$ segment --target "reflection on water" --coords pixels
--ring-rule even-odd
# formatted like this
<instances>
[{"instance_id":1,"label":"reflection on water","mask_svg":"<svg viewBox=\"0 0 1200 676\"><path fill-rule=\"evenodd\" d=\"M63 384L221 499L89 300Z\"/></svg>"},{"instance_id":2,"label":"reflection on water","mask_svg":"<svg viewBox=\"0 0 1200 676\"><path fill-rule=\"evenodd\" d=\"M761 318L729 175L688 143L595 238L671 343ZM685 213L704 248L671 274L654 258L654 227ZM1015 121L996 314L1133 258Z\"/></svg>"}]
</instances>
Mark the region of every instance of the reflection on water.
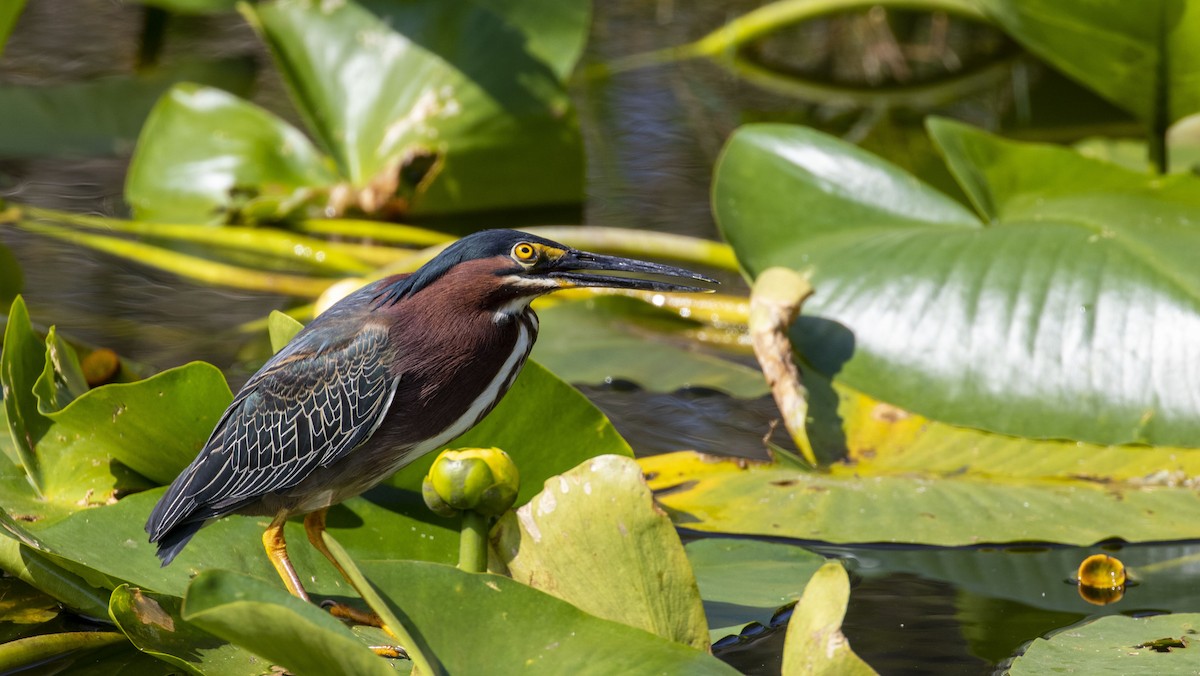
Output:
<instances>
[{"instance_id":1,"label":"reflection on water","mask_svg":"<svg viewBox=\"0 0 1200 676\"><path fill-rule=\"evenodd\" d=\"M586 222L715 237L709 206L709 179L721 145L732 130L747 121L802 121L845 136L910 167L937 164L919 125L925 112L949 113L993 129L1010 113L1013 87L1009 82L942 109L898 112L800 100L753 86L712 63L697 61L646 68L605 79L577 81L572 87L588 149ZM858 653L883 673L986 673L1024 643L1052 629L1100 614L1200 609L1200 545L1126 548L1120 554L1139 581L1122 602L1101 608L1087 605L1065 581L1090 550L1067 547L1020 553L998 550L825 549L825 553L848 559L857 578L844 630ZM257 339L239 334L235 327L288 304L285 298L195 287L171 277L50 240L2 229L0 241L13 249L24 268L27 298L36 321L58 324L68 334L162 369L200 358L225 368L235 388L264 356ZM0 83L41 84L129 71L140 17L139 4L89 1L81 12L77 0L39 0L30 4L0 64ZM759 458L775 412L770 400L741 401L700 389L660 395L617 385L584 388L641 454L689 449ZM586 64L695 40L732 17L760 6L760 0L708 1L686 4L620 0L597 3ZM106 158L0 159L0 197L84 213L123 214L120 198L127 156ZM829 23L785 33L763 47L762 58L850 79L871 76L858 52L862 37L851 20L837 30ZM178 17L173 21L164 58L250 54L268 62L257 41L237 16L210 18ZM747 673L778 674L783 631L778 628L721 655ZM276 77L263 68L254 100L286 118L295 119ZM968 35L943 26L951 43ZM787 445L786 435L777 430L772 441Z\"/></svg>"}]
</instances>

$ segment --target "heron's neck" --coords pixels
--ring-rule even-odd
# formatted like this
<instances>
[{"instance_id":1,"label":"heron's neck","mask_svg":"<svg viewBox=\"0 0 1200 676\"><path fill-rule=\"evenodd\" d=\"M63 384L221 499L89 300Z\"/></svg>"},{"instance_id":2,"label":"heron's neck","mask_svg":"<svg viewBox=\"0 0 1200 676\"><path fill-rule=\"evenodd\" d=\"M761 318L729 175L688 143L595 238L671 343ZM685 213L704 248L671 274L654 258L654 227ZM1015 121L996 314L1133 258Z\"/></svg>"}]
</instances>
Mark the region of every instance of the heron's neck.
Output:
<instances>
[{"instance_id":1,"label":"heron's neck","mask_svg":"<svg viewBox=\"0 0 1200 676\"><path fill-rule=\"evenodd\" d=\"M531 313L529 306L534 297L530 296L525 296L512 299L496 309L493 313L493 323L498 324L503 324L512 321L517 317L528 312Z\"/></svg>"}]
</instances>

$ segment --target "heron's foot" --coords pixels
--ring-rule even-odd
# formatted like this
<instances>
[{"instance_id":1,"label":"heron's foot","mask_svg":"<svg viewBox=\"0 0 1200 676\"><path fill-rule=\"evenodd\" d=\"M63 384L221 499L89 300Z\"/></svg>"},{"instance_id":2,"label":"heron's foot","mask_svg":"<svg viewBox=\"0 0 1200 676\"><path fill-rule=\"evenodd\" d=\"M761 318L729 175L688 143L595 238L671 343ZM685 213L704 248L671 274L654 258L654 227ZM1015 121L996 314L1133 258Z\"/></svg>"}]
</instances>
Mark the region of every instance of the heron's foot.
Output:
<instances>
[{"instance_id":1,"label":"heron's foot","mask_svg":"<svg viewBox=\"0 0 1200 676\"><path fill-rule=\"evenodd\" d=\"M326 610L335 617L361 625L385 628L381 619L377 613L360 610L349 605L330 600L326 600L321 603L321 607Z\"/></svg>"},{"instance_id":2,"label":"heron's foot","mask_svg":"<svg viewBox=\"0 0 1200 676\"><path fill-rule=\"evenodd\" d=\"M411 659L404 648L397 646L370 646L370 649L376 654L383 657L393 659Z\"/></svg>"}]
</instances>

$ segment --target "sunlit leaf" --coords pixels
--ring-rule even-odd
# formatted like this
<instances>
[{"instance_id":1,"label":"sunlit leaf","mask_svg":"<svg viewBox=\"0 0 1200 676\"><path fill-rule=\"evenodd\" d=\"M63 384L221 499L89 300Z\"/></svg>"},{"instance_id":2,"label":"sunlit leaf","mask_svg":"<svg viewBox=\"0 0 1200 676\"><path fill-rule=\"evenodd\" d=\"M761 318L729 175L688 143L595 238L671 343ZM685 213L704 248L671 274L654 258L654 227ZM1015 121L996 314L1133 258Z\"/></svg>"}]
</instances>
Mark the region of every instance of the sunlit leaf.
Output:
<instances>
[{"instance_id":1,"label":"sunlit leaf","mask_svg":"<svg viewBox=\"0 0 1200 676\"><path fill-rule=\"evenodd\" d=\"M807 676L821 674L855 676L871 675L877 673L854 653L841 630L850 594L849 580L843 565L837 562L831 562L824 565L811 576L789 622L783 656L783 673Z\"/></svg>"},{"instance_id":2,"label":"sunlit leaf","mask_svg":"<svg viewBox=\"0 0 1200 676\"><path fill-rule=\"evenodd\" d=\"M378 16L351 2L333 6L297 0L258 5L245 10L274 54L309 127L352 185L376 194L365 203L391 199L397 192L410 198L411 211L425 213L577 202L582 197L582 159L577 124L557 75L539 57L550 53L542 42L537 57L529 51L528 38L505 20L499 10L517 8L519 16L529 17L530 8L435 2L412 5L375 5ZM405 168L424 158L435 160L427 180L409 175ZM569 47L555 50L563 59L576 51ZM541 4L553 16L555 3Z\"/></svg>"},{"instance_id":3,"label":"sunlit leaf","mask_svg":"<svg viewBox=\"0 0 1200 676\"><path fill-rule=\"evenodd\" d=\"M375 655L341 622L319 607L291 595L280 587L269 586L258 580L222 570L203 572L190 586L184 602L183 617L190 624L261 656L272 664L278 664L297 674L391 675L395 673L385 660Z\"/></svg>"},{"instance_id":4,"label":"sunlit leaf","mask_svg":"<svg viewBox=\"0 0 1200 676\"><path fill-rule=\"evenodd\" d=\"M651 485L677 525L698 531L788 537L837 543L860 542L902 542L950 546L971 544L1040 541L1084 545L1116 537L1133 542L1200 538L1200 496L1190 487L1153 486L1044 478L1013 479L983 475L935 476L912 473L879 475L861 474L856 467L835 466L830 474L815 474L769 465L747 465L744 461L699 458L689 451L640 459L643 469L654 476Z\"/></svg>"},{"instance_id":5,"label":"sunlit leaf","mask_svg":"<svg viewBox=\"0 0 1200 676\"><path fill-rule=\"evenodd\" d=\"M176 597L157 594L123 585L113 591L109 606L109 614L112 620L138 649L193 674L215 674L257 676L270 671L272 664L244 650L215 638L212 634L198 629L180 617L181 600Z\"/></svg>"},{"instance_id":6,"label":"sunlit leaf","mask_svg":"<svg viewBox=\"0 0 1200 676\"><path fill-rule=\"evenodd\" d=\"M843 142L811 130L780 125L754 125L741 129L727 146L717 169L713 198L718 221L749 275L774 265L813 269L814 294L793 334L794 341L819 370L877 398L945 422L1030 437L1068 438L1101 443L1195 444L1200 422L1193 396L1198 346L1188 337L1200 330L1200 271L1187 254L1200 246L1200 177L1153 179L1055 147L1007 142L957 124L937 120L929 126L957 178L990 223L986 225L953 201L885 162Z\"/></svg>"},{"instance_id":7,"label":"sunlit leaf","mask_svg":"<svg viewBox=\"0 0 1200 676\"><path fill-rule=\"evenodd\" d=\"M1200 613L1135 618L1119 616L1106 617L1059 631L1048 639L1042 638L1034 640L1024 653L1013 661L1009 673L1014 675L1051 673L1069 671L1093 674L1153 673L1163 675L1194 674L1200 662Z\"/></svg>"},{"instance_id":8,"label":"sunlit leaf","mask_svg":"<svg viewBox=\"0 0 1200 676\"><path fill-rule=\"evenodd\" d=\"M173 12L185 14L207 14L233 10L238 0L137 0L143 4L158 7Z\"/></svg>"},{"instance_id":9,"label":"sunlit leaf","mask_svg":"<svg viewBox=\"0 0 1200 676\"><path fill-rule=\"evenodd\" d=\"M272 311L268 319L268 330L273 352L277 352L285 346L303 327L302 323L288 315L278 311Z\"/></svg>"},{"instance_id":10,"label":"sunlit leaf","mask_svg":"<svg viewBox=\"0 0 1200 676\"><path fill-rule=\"evenodd\" d=\"M106 616L107 594L93 587L80 577L64 569L30 547L22 544L9 532L0 534L0 568L12 579L19 580L54 598L59 603L83 616L100 619ZM5 519L4 524L12 523Z\"/></svg>"},{"instance_id":11,"label":"sunlit leaf","mask_svg":"<svg viewBox=\"0 0 1200 676\"><path fill-rule=\"evenodd\" d=\"M1041 58L1147 122L1165 125L1200 109L1200 4L1183 0L1152 0L1136 3L1097 2L1093 0L976 0L976 4L1018 41Z\"/></svg>"},{"instance_id":12,"label":"sunlit leaf","mask_svg":"<svg viewBox=\"0 0 1200 676\"><path fill-rule=\"evenodd\" d=\"M34 333L24 301L18 296L12 304L5 327L3 348L0 352L0 385L4 394L4 404L8 426L17 460L29 476L34 487L39 490L43 483L42 473L37 459L36 446L50 426L50 421L39 413L33 389L45 366L45 347L40 338Z\"/></svg>"},{"instance_id":13,"label":"sunlit leaf","mask_svg":"<svg viewBox=\"0 0 1200 676\"><path fill-rule=\"evenodd\" d=\"M196 456L232 397L223 375L212 364L194 362L133 383L115 383L91 390L62 410L50 415L55 424L53 431L88 445L96 455L109 454L134 470L161 484L169 483Z\"/></svg>"},{"instance_id":14,"label":"sunlit leaf","mask_svg":"<svg viewBox=\"0 0 1200 676\"><path fill-rule=\"evenodd\" d=\"M702 386L721 390L738 397L753 398L768 393L761 371L678 345L684 332L700 325L632 298L609 297L562 303L538 310L541 326L533 357L559 376L573 383L600 384L614 378L635 382L650 390L667 392L690 386Z\"/></svg>"},{"instance_id":15,"label":"sunlit leaf","mask_svg":"<svg viewBox=\"0 0 1200 676\"><path fill-rule=\"evenodd\" d=\"M303 204L304 189L329 186L337 180L330 163L301 132L264 109L218 89L182 83L168 91L149 114L127 176L125 196L139 219L187 223L221 223L229 217L228 211L254 199L285 201L295 196Z\"/></svg>"},{"instance_id":16,"label":"sunlit leaf","mask_svg":"<svg viewBox=\"0 0 1200 676\"><path fill-rule=\"evenodd\" d=\"M800 597L809 579L825 561L824 557L796 546L746 539L706 538L688 543L685 548L696 577L713 641L738 633L751 621L767 626L777 610Z\"/></svg>"},{"instance_id":17,"label":"sunlit leaf","mask_svg":"<svg viewBox=\"0 0 1200 676\"><path fill-rule=\"evenodd\" d=\"M706 653L616 622L600 619L545 593L498 575L465 573L449 566L414 561L363 562L364 571L386 596L399 616L407 618L410 630L419 634L449 673L513 674L550 671L585 674L644 673L728 674L737 672Z\"/></svg>"},{"instance_id":18,"label":"sunlit leaf","mask_svg":"<svg viewBox=\"0 0 1200 676\"><path fill-rule=\"evenodd\" d=\"M494 530L493 549L513 579L556 596L591 614L648 631L669 640L702 649L709 646L709 634L697 585L683 547L669 519L657 509L635 461L621 456L600 456L546 482L543 491L515 512L508 512Z\"/></svg>"}]
</instances>

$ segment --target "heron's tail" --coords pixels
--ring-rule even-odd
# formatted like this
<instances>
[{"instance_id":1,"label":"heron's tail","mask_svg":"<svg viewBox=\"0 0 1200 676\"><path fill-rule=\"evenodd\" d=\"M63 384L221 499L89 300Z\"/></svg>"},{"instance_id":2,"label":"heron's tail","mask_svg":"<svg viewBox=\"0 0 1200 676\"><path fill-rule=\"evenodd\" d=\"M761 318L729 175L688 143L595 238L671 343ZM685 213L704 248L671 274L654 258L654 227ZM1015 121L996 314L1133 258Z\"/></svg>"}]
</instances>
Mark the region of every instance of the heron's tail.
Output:
<instances>
[{"instance_id":1,"label":"heron's tail","mask_svg":"<svg viewBox=\"0 0 1200 676\"><path fill-rule=\"evenodd\" d=\"M157 543L157 555L161 560L164 567L174 559L203 525L204 521L180 523L157 538L152 537L152 541Z\"/></svg>"}]
</instances>

